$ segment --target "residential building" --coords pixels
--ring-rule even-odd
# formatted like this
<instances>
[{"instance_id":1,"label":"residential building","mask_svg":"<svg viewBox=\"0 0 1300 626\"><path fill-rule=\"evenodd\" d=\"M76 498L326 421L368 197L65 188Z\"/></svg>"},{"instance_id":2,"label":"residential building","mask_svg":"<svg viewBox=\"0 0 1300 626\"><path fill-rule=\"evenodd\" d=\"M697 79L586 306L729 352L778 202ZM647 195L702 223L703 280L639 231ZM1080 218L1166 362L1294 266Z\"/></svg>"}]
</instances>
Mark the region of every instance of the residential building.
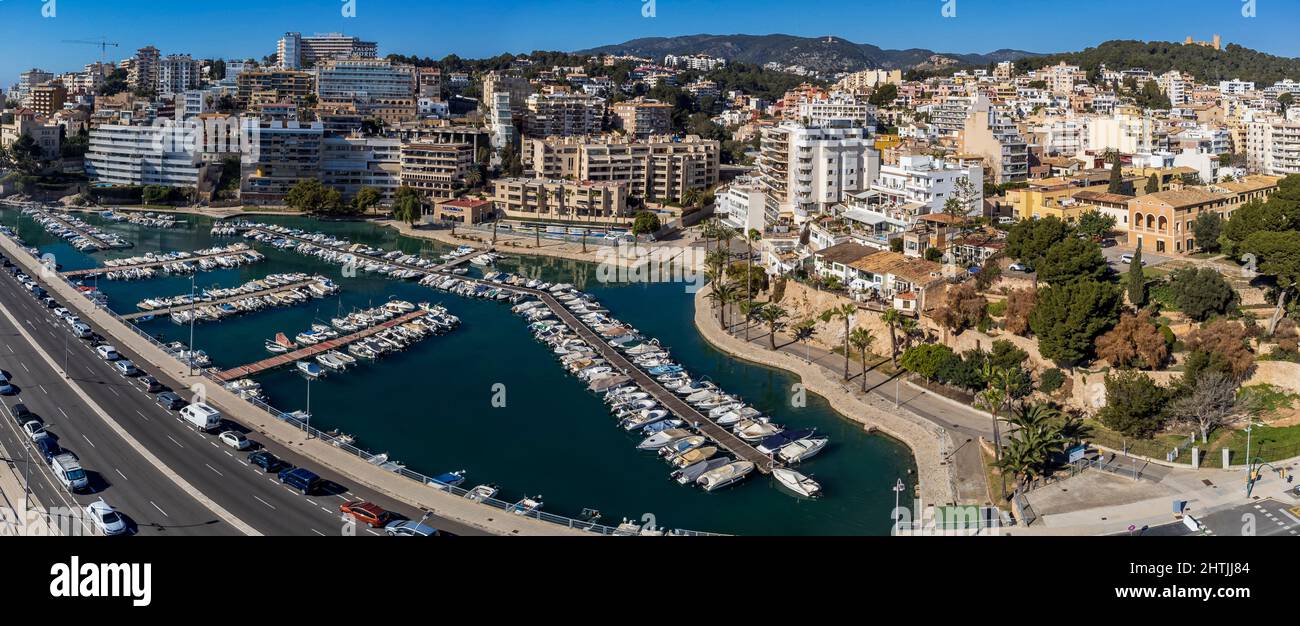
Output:
<instances>
[{"instance_id":1,"label":"residential building","mask_svg":"<svg viewBox=\"0 0 1300 626\"><path fill-rule=\"evenodd\" d=\"M193 59L188 55L169 55L156 60L154 91L157 96L169 96L198 88L201 83L201 72L199 62Z\"/></svg>"},{"instance_id":2,"label":"residential building","mask_svg":"<svg viewBox=\"0 0 1300 626\"><path fill-rule=\"evenodd\" d=\"M741 233L747 233L753 230L762 231L768 222L766 214L766 205L764 188L759 178L748 176L738 178L718 191L715 212L724 225Z\"/></svg>"},{"instance_id":3,"label":"residential building","mask_svg":"<svg viewBox=\"0 0 1300 626\"><path fill-rule=\"evenodd\" d=\"M0 148L7 148L23 136L28 136L41 148L45 158L54 159L60 155L61 141L63 135L61 126L38 116L31 109L19 109L0 113Z\"/></svg>"},{"instance_id":4,"label":"residential building","mask_svg":"<svg viewBox=\"0 0 1300 626\"><path fill-rule=\"evenodd\" d=\"M690 136L680 139L669 137L651 137L642 142L628 136L611 135L602 137L587 137L535 139L525 143L523 156L524 166L537 178L585 181L627 183L629 194L650 202L667 202L679 200L688 188L705 189L715 186L719 182L720 143Z\"/></svg>"},{"instance_id":5,"label":"residential building","mask_svg":"<svg viewBox=\"0 0 1300 626\"><path fill-rule=\"evenodd\" d=\"M418 111L416 98L417 72L413 66L396 64L386 59L347 58L343 59L322 59L318 65L316 72L316 94L320 103L328 105L348 104L354 106L362 116L379 118L389 124L395 124L415 119Z\"/></svg>"},{"instance_id":6,"label":"residential building","mask_svg":"<svg viewBox=\"0 0 1300 626\"><path fill-rule=\"evenodd\" d=\"M128 82L132 88L151 90L156 89L158 76L158 64L161 58L161 53L156 47L148 46L138 50L136 54L130 61L128 71Z\"/></svg>"},{"instance_id":7,"label":"residential building","mask_svg":"<svg viewBox=\"0 0 1300 626\"><path fill-rule=\"evenodd\" d=\"M242 174L241 197L246 204L274 204L283 202L284 195L301 179L319 179L321 174L324 134L324 125L320 122L305 124L297 122L265 122L247 117L243 123L251 129L249 133L256 145L242 156Z\"/></svg>"},{"instance_id":8,"label":"residential building","mask_svg":"<svg viewBox=\"0 0 1300 626\"><path fill-rule=\"evenodd\" d=\"M946 282L941 264L918 258L911 258L899 253L874 249L849 242L818 251L814 256L814 267L819 276L835 276L857 300L869 299L886 302L893 308L914 316L931 307L944 292Z\"/></svg>"},{"instance_id":9,"label":"residential building","mask_svg":"<svg viewBox=\"0 0 1300 626\"><path fill-rule=\"evenodd\" d=\"M135 126L102 124L90 129L88 150L85 156L86 176L95 183L126 186L157 185L176 188L198 186L203 162L195 146L174 140L173 129L161 126Z\"/></svg>"},{"instance_id":10,"label":"residential building","mask_svg":"<svg viewBox=\"0 0 1300 626\"><path fill-rule=\"evenodd\" d=\"M67 89L61 85L53 84L42 84L31 88L29 96L29 108L40 115L49 116L63 109L67 96Z\"/></svg>"},{"instance_id":11,"label":"residential building","mask_svg":"<svg viewBox=\"0 0 1300 626\"><path fill-rule=\"evenodd\" d=\"M1007 115L991 105L982 94L977 99L965 123L961 146L963 152L983 157L989 178L996 184L1002 184L1028 180L1028 152L1027 143L1019 133L1017 127Z\"/></svg>"},{"instance_id":12,"label":"residential building","mask_svg":"<svg viewBox=\"0 0 1300 626\"><path fill-rule=\"evenodd\" d=\"M553 136L574 136L596 134L601 131L605 113L605 99L597 97L565 93L531 94L526 101L527 117L525 128L526 135L531 138L541 138Z\"/></svg>"},{"instance_id":13,"label":"residential building","mask_svg":"<svg viewBox=\"0 0 1300 626\"><path fill-rule=\"evenodd\" d=\"M1110 150L1124 154L1149 153L1153 151L1153 122L1140 111L1130 108L1116 109L1112 116L1092 118L1089 123L1087 149L1100 154Z\"/></svg>"},{"instance_id":14,"label":"residential building","mask_svg":"<svg viewBox=\"0 0 1300 626\"><path fill-rule=\"evenodd\" d=\"M644 139L654 135L671 133L673 105L639 98L638 99L617 103L611 107L611 121L613 127L640 139Z\"/></svg>"},{"instance_id":15,"label":"residential building","mask_svg":"<svg viewBox=\"0 0 1300 626\"><path fill-rule=\"evenodd\" d=\"M245 107L266 102L278 103L288 101L301 102L313 92L313 77L311 73L302 71L273 69L254 69L241 72L236 80L237 87L236 98L239 104Z\"/></svg>"},{"instance_id":16,"label":"residential building","mask_svg":"<svg viewBox=\"0 0 1300 626\"><path fill-rule=\"evenodd\" d=\"M664 65L671 67L675 67L700 72L708 72L721 67L725 67L728 62L724 59L701 54L691 55L670 55L665 56L664 61Z\"/></svg>"},{"instance_id":17,"label":"residential building","mask_svg":"<svg viewBox=\"0 0 1300 626\"><path fill-rule=\"evenodd\" d=\"M515 178L493 180L493 203L498 214L508 219L535 222L596 225L628 227L635 216L628 206L628 187L625 183Z\"/></svg>"},{"instance_id":18,"label":"residential building","mask_svg":"<svg viewBox=\"0 0 1300 626\"><path fill-rule=\"evenodd\" d=\"M983 199L983 172L980 166L963 166L957 163L939 159L926 155L909 155L900 157L898 165L881 165L875 179L865 193L856 195L855 199L868 206L884 210L906 207L916 207L912 215L921 215L943 213L948 201L955 198L965 206L967 215L977 215L982 211ZM963 187L966 194L961 193Z\"/></svg>"},{"instance_id":19,"label":"residential building","mask_svg":"<svg viewBox=\"0 0 1300 626\"><path fill-rule=\"evenodd\" d=\"M321 179L326 186L340 191L344 198L350 200L363 188L369 187L379 191L385 203L391 202L400 185L401 173L401 141L395 138L375 137L346 137L326 135L322 140Z\"/></svg>"},{"instance_id":20,"label":"residential building","mask_svg":"<svg viewBox=\"0 0 1300 626\"><path fill-rule=\"evenodd\" d=\"M1186 187L1140 196L1129 200L1130 224L1128 235L1128 246L1141 246L1145 250L1161 254L1190 255L1198 250L1193 224L1200 215L1214 211L1226 221L1236 209L1251 201L1264 201L1277 190L1280 177L1266 176L1250 176L1242 181L1201 187Z\"/></svg>"},{"instance_id":21,"label":"residential building","mask_svg":"<svg viewBox=\"0 0 1300 626\"><path fill-rule=\"evenodd\" d=\"M784 122L778 126L763 129L759 170L773 213L791 215L801 221L825 211L831 206L845 201L851 194L865 190L876 177L880 167L880 155L875 149L868 130L845 123L811 127L791 122Z\"/></svg>"},{"instance_id":22,"label":"residential building","mask_svg":"<svg viewBox=\"0 0 1300 626\"><path fill-rule=\"evenodd\" d=\"M448 144L419 143L402 145L400 152L400 185L415 189L427 201L451 199L457 191L465 187L466 177L475 166L473 145L467 144Z\"/></svg>"},{"instance_id":23,"label":"residential building","mask_svg":"<svg viewBox=\"0 0 1300 626\"><path fill-rule=\"evenodd\" d=\"M1268 175L1287 175L1300 174L1300 121L1291 121L1274 115L1250 120L1247 124L1246 152L1247 156L1247 167L1250 171Z\"/></svg>"},{"instance_id":24,"label":"residential building","mask_svg":"<svg viewBox=\"0 0 1300 626\"><path fill-rule=\"evenodd\" d=\"M871 93L879 86L885 84L901 84L903 81L902 70L865 70L853 73L843 78L835 84L835 89L856 93Z\"/></svg>"},{"instance_id":25,"label":"residential building","mask_svg":"<svg viewBox=\"0 0 1300 626\"><path fill-rule=\"evenodd\" d=\"M21 106L30 106L30 96L34 88L54 80L55 76L51 73L38 69L34 68L19 74L19 81L16 87L10 95L10 98L19 102Z\"/></svg>"}]
</instances>

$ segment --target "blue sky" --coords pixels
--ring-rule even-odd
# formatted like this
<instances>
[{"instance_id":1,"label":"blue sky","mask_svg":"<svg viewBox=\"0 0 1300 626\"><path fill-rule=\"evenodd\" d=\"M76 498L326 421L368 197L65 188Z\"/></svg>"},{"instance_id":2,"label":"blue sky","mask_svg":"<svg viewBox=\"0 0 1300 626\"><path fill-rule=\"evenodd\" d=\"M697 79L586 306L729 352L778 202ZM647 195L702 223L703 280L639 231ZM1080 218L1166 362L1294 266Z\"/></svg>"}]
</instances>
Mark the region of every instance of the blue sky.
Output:
<instances>
[{"instance_id":1,"label":"blue sky","mask_svg":"<svg viewBox=\"0 0 1300 626\"><path fill-rule=\"evenodd\" d=\"M109 51L109 60L124 58L143 45L154 45L165 53L188 53L201 58L259 58L274 51L276 39L287 30L309 33L340 31L380 42L381 52L440 57L452 52L470 58L543 49L576 50L640 37L708 33L831 35L888 48L927 48L947 52L986 52L1004 47L1046 52L1081 49L1108 39L1179 40L1190 34L1204 40L1219 32L1226 41L1285 56L1300 56L1300 38L1294 35L1300 20L1300 0L903 0L655 0L655 18L642 17L642 0L215 0L0 0L0 86L12 85L18 72L34 66L54 72L73 70L100 57L94 46L63 44L62 40L106 37L123 45ZM940 12L948 2L956 5L956 18L943 18ZM343 17L344 2L354 2L357 17ZM1242 17L1242 6L1253 1L1256 18ZM53 4L55 17L43 17L42 10Z\"/></svg>"}]
</instances>

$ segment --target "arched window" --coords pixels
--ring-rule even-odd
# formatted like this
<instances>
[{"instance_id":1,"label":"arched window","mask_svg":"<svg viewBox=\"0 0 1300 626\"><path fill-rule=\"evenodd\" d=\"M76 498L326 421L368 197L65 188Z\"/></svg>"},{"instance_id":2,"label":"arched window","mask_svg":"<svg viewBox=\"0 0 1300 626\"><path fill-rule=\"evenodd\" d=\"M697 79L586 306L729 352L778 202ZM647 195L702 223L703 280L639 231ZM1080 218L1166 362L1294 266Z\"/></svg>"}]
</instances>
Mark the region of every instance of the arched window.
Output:
<instances>
[{"instance_id":1,"label":"arched window","mask_svg":"<svg viewBox=\"0 0 1300 626\"><path fill-rule=\"evenodd\" d=\"M1158 218L1158 230L1162 232L1166 231L1167 227L1167 218L1163 216Z\"/></svg>"}]
</instances>

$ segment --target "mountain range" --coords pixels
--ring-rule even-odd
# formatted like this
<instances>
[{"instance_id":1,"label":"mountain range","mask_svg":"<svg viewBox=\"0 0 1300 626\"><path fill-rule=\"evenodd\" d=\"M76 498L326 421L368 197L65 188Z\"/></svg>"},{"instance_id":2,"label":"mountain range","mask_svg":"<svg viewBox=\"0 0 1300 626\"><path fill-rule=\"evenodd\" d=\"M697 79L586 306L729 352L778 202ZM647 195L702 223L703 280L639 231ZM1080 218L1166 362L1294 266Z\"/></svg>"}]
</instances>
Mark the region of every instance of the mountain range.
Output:
<instances>
[{"instance_id":1,"label":"mountain range","mask_svg":"<svg viewBox=\"0 0 1300 626\"><path fill-rule=\"evenodd\" d=\"M993 63L1043 56L1037 53L1010 49L1001 49L985 54L943 53L925 49L891 50L868 44L859 44L837 37L810 38L780 34L762 35L717 35L701 34L688 36L643 38L581 51L580 54L624 54L660 59L667 55L704 54L736 62L760 64L775 62L785 66L798 65L822 74L858 71L868 69L933 70L955 65L983 66Z\"/></svg>"}]
</instances>

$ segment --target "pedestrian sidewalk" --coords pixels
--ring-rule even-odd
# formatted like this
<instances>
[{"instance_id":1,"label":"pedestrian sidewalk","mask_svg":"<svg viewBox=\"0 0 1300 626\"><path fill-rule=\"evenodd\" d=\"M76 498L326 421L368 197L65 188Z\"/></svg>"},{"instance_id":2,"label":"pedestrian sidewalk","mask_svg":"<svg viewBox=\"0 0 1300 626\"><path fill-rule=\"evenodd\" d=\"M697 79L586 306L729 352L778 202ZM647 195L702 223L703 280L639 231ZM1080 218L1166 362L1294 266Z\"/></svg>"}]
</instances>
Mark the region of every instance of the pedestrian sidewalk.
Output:
<instances>
[{"instance_id":1,"label":"pedestrian sidewalk","mask_svg":"<svg viewBox=\"0 0 1300 626\"><path fill-rule=\"evenodd\" d=\"M0 237L0 248L30 275L41 278L51 292L73 309L81 318L94 324L119 347L131 351L188 389L199 389L206 394L207 402L222 411L223 415L337 473L349 480L421 509L429 511L490 533L502 535L570 535L591 536L588 532L517 515L462 498L381 469L363 459L315 438L308 439L304 432L258 408L204 377L190 375L185 364L172 357L113 316L97 307L61 278L44 276L43 270L30 255L6 237Z\"/></svg>"},{"instance_id":2,"label":"pedestrian sidewalk","mask_svg":"<svg viewBox=\"0 0 1300 626\"><path fill-rule=\"evenodd\" d=\"M5 461L0 469L0 509L0 536L50 536L59 534L57 527L48 523L47 511L42 503L33 495L28 498L23 487L22 460L13 456L0 443L0 457ZM39 519L41 528L30 528L26 525Z\"/></svg>"}]
</instances>

